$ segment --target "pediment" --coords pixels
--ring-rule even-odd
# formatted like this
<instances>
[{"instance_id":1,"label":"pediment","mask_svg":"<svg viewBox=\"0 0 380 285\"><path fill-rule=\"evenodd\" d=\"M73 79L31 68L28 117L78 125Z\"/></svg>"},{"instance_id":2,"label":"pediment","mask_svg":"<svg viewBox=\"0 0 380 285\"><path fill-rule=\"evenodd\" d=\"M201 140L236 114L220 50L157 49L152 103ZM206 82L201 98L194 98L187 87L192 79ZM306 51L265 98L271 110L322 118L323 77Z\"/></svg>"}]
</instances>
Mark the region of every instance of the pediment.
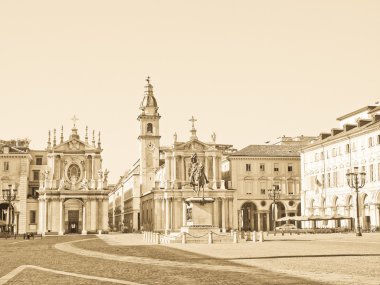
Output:
<instances>
[{"instance_id":1,"label":"pediment","mask_svg":"<svg viewBox=\"0 0 380 285\"><path fill-rule=\"evenodd\" d=\"M74 138L73 138L58 145L54 147L53 148L54 151L61 152L68 152L73 151L77 152L78 151L95 150L96 148L78 139Z\"/></svg>"},{"instance_id":2,"label":"pediment","mask_svg":"<svg viewBox=\"0 0 380 285\"><path fill-rule=\"evenodd\" d=\"M181 150L198 151L205 151L210 149L212 148L208 145L200 141L196 140L192 140L192 141L187 142L176 146L175 149L177 150Z\"/></svg>"}]
</instances>

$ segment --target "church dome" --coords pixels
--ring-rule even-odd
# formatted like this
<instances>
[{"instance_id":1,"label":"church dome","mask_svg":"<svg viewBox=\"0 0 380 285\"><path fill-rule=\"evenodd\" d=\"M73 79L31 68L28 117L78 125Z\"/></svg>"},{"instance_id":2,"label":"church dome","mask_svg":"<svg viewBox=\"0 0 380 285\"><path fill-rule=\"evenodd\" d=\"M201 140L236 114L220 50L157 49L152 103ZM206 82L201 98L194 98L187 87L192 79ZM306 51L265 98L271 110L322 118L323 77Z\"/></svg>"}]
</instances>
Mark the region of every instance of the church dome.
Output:
<instances>
[{"instance_id":1,"label":"church dome","mask_svg":"<svg viewBox=\"0 0 380 285\"><path fill-rule=\"evenodd\" d=\"M146 108L157 110L158 108L158 106L156 98L154 96L153 91L153 87L151 83L150 85L150 80L148 76L147 82L148 82L146 86L145 87L145 92L144 97L141 103L140 108L142 110L146 110Z\"/></svg>"}]
</instances>

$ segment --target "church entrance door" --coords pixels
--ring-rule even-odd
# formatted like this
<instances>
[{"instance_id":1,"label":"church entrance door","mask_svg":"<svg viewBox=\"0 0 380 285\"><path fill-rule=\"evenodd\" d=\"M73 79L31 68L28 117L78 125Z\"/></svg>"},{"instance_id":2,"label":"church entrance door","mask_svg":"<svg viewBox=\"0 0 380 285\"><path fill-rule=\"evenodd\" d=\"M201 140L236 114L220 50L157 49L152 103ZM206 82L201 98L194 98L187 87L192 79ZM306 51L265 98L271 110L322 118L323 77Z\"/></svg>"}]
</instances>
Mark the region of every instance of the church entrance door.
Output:
<instances>
[{"instance_id":1,"label":"church entrance door","mask_svg":"<svg viewBox=\"0 0 380 285\"><path fill-rule=\"evenodd\" d=\"M78 227L79 223L79 210L69 210L68 213L68 232L71 233L78 233L79 231Z\"/></svg>"}]
</instances>

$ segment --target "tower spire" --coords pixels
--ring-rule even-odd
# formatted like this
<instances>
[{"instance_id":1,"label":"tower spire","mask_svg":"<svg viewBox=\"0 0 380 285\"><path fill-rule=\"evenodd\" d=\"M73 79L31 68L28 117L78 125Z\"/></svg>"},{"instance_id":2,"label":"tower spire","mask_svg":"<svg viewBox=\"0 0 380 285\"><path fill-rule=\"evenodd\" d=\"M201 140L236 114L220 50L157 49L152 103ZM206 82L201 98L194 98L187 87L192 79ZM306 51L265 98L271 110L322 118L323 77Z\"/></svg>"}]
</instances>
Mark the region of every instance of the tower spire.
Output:
<instances>
[{"instance_id":1,"label":"tower spire","mask_svg":"<svg viewBox=\"0 0 380 285\"><path fill-rule=\"evenodd\" d=\"M50 149L51 147L51 132L49 129L48 133L48 137L47 148Z\"/></svg>"},{"instance_id":2,"label":"tower spire","mask_svg":"<svg viewBox=\"0 0 380 285\"><path fill-rule=\"evenodd\" d=\"M54 127L53 136L53 146L56 146L56 130Z\"/></svg>"},{"instance_id":3,"label":"tower spire","mask_svg":"<svg viewBox=\"0 0 380 285\"><path fill-rule=\"evenodd\" d=\"M85 133L85 141L88 145L88 126L86 126Z\"/></svg>"},{"instance_id":4,"label":"tower spire","mask_svg":"<svg viewBox=\"0 0 380 285\"><path fill-rule=\"evenodd\" d=\"M100 150L101 146L101 133L99 130L98 137L98 147Z\"/></svg>"},{"instance_id":5,"label":"tower spire","mask_svg":"<svg viewBox=\"0 0 380 285\"><path fill-rule=\"evenodd\" d=\"M92 139L92 144L94 148L95 146L95 130L93 130Z\"/></svg>"},{"instance_id":6,"label":"tower spire","mask_svg":"<svg viewBox=\"0 0 380 285\"><path fill-rule=\"evenodd\" d=\"M153 87L151 83L151 78L148 76L146 79L147 84L145 86L144 98L142 102L141 101L140 110L141 108L143 114L150 115L157 115L158 105L153 92Z\"/></svg>"},{"instance_id":7,"label":"tower spire","mask_svg":"<svg viewBox=\"0 0 380 285\"><path fill-rule=\"evenodd\" d=\"M63 143L64 139L63 134L63 124L61 127L60 143Z\"/></svg>"}]
</instances>

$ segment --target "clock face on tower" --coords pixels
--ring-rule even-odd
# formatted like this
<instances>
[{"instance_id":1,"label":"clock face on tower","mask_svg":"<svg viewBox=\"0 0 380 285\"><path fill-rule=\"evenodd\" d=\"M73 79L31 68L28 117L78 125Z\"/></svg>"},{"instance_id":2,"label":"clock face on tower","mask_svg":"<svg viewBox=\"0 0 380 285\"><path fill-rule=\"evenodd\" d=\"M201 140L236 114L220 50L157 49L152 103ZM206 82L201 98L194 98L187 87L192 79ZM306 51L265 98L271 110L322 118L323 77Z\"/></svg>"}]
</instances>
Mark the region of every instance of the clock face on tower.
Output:
<instances>
[{"instance_id":1,"label":"clock face on tower","mask_svg":"<svg viewBox=\"0 0 380 285\"><path fill-rule=\"evenodd\" d=\"M153 143L151 142L150 141L147 145L147 149L150 150L154 150L155 147Z\"/></svg>"}]
</instances>

